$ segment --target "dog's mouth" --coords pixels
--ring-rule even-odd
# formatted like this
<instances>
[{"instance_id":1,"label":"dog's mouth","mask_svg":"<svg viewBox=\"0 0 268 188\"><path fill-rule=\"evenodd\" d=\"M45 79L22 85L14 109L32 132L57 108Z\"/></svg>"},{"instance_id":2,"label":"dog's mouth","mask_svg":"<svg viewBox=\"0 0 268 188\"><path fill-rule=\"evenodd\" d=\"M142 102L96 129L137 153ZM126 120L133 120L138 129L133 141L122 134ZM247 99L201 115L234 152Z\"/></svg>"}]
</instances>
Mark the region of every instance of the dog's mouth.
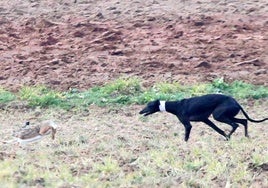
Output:
<instances>
[{"instance_id":1,"label":"dog's mouth","mask_svg":"<svg viewBox=\"0 0 268 188\"><path fill-rule=\"evenodd\" d=\"M152 114L152 112L146 108L142 110L138 113L141 114L144 116L147 116L151 114Z\"/></svg>"}]
</instances>

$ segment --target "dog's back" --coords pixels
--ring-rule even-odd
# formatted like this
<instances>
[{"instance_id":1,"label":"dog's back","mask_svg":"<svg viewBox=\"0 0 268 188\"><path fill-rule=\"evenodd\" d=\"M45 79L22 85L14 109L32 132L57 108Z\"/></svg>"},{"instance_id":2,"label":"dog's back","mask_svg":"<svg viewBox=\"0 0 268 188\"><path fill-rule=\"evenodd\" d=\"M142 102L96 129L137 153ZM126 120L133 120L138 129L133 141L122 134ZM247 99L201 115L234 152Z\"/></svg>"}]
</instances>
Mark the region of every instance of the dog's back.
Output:
<instances>
[{"instance_id":1,"label":"dog's back","mask_svg":"<svg viewBox=\"0 0 268 188\"><path fill-rule=\"evenodd\" d=\"M203 113L205 109L206 113L211 114L216 107L225 103L229 103L233 105L239 105L232 97L220 94L208 94L206 95L194 97L187 99L180 100L181 106L187 106L186 111L188 113Z\"/></svg>"}]
</instances>

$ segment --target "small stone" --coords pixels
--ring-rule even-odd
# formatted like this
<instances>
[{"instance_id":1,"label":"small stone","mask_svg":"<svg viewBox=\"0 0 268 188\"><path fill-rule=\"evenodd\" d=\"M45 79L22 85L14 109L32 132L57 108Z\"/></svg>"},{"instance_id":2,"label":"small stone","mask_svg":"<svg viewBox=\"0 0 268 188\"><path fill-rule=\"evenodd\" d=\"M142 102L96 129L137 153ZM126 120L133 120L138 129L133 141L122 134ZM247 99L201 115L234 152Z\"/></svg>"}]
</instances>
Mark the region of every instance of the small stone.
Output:
<instances>
[{"instance_id":1,"label":"small stone","mask_svg":"<svg viewBox=\"0 0 268 188\"><path fill-rule=\"evenodd\" d=\"M211 68L212 67L211 64L205 61L204 61L200 63L196 66L194 67L197 68L202 67L207 68Z\"/></svg>"}]
</instances>

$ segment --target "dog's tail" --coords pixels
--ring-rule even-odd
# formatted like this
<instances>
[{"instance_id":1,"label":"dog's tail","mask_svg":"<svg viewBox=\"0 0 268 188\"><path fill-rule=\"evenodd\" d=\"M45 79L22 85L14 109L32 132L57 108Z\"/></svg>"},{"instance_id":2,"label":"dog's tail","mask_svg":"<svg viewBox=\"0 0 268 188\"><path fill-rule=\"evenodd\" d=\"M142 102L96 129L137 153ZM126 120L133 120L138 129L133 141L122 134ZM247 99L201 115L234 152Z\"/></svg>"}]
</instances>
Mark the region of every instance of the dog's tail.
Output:
<instances>
[{"instance_id":1,"label":"dog's tail","mask_svg":"<svg viewBox=\"0 0 268 188\"><path fill-rule=\"evenodd\" d=\"M258 123L268 120L268 118L265 118L261 120L255 120L251 119L241 106L240 107L240 108L242 112L247 119L248 120L252 122Z\"/></svg>"}]
</instances>

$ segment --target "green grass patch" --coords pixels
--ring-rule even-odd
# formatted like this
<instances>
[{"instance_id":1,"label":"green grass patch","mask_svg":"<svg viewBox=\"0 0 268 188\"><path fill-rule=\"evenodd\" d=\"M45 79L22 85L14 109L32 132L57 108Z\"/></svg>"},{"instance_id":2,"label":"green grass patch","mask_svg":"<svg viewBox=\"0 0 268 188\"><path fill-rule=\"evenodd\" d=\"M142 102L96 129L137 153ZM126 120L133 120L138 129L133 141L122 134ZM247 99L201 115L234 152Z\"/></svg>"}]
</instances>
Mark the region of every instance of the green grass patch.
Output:
<instances>
[{"instance_id":1,"label":"green grass patch","mask_svg":"<svg viewBox=\"0 0 268 188\"><path fill-rule=\"evenodd\" d=\"M0 87L0 103L4 104L2 103L7 103L16 99L16 96L12 93Z\"/></svg>"},{"instance_id":2,"label":"green grass patch","mask_svg":"<svg viewBox=\"0 0 268 188\"><path fill-rule=\"evenodd\" d=\"M63 93L57 92L48 88L44 86L32 87L27 86L20 89L19 94L20 99L28 101L29 106L38 106L42 107L55 106L59 106L63 107L66 100L65 101L65 97Z\"/></svg>"},{"instance_id":3,"label":"green grass patch","mask_svg":"<svg viewBox=\"0 0 268 188\"><path fill-rule=\"evenodd\" d=\"M268 88L264 86L258 86L243 82L244 81L235 81L231 83L227 83L221 78L216 79L210 83L203 83L185 86L177 82L169 83L166 82L158 83L148 88L143 87L141 79L135 78L120 78L102 86L97 86L85 91L80 91L76 89L72 89L64 92L59 92L48 88L44 86L30 87L24 87L15 95L3 89L0 89L0 103L6 103L16 99L17 98L28 102L29 106L36 107L34 106L45 107L57 107L65 109L78 108L87 108L91 103L100 106L107 106L115 104L118 105L143 104L156 99L165 100L180 100L184 98L212 93L221 93L233 96L238 99L259 99L268 97Z\"/></svg>"},{"instance_id":4,"label":"green grass patch","mask_svg":"<svg viewBox=\"0 0 268 188\"><path fill-rule=\"evenodd\" d=\"M258 86L243 82L244 81L235 81L231 83L228 83L224 82L223 78L220 78L215 80L210 84L208 84L208 89L209 87L212 92L219 92L234 96L236 98L244 99L249 98L258 99L263 98L267 98L268 96L268 88L264 86Z\"/></svg>"}]
</instances>

